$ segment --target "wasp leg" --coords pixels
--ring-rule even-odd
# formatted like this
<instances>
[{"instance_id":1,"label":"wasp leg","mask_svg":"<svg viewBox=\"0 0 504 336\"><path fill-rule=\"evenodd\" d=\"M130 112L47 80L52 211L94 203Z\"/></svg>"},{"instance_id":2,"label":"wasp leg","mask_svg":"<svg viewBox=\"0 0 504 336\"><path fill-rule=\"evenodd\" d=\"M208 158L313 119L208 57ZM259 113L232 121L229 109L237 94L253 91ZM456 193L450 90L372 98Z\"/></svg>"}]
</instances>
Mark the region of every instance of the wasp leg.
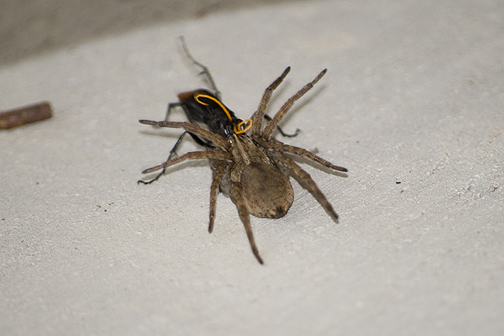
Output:
<instances>
[{"instance_id":1,"label":"wasp leg","mask_svg":"<svg viewBox=\"0 0 504 336\"><path fill-rule=\"evenodd\" d=\"M201 68L201 70L200 75L204 75L206 78L211 87L214 92L215 96L218 100L221 100L221 94L217 87L209 70L206 66L199 62L194 59L194 58L189 51L189 50L185 42L185 40L183 36L180 37L182 45L182 46L186 55L192 63Z\"/></svg>"},{"instance_id":2,"label":"wasp leg","mask_svg":"<svg viewBox=\"0 0 504 336\"><path fill-rule=\"evenodd\" d=\"M182 141L184 137L188 132L186 131L181 134L181 135L173 147L170 151L170 153L166 161L171 161L172 157L177 156L177 155L176 151ZM163 168L162 170L157 176L152 179L148 181L139 180L138 179L137 184L141 183L146 185L152 183L158 180L165 173L166 169L167 168Z\"/></svg>"},{"instance_id":3,"label":"wasp leg","mask_svg":"<svg viewBox=\"0 0 504 336\"><path fill-rule=\"evenodd\" d=\"M301 130L298 128L296 128L296 130L294 134L288 134L283 131L280 126L277 126L277 129L283 137L288 137L290 138L295 137L299 134ZM269 115L265 114L264 117L268 122L272 120L272 119Z\"/></svg>"}]
</instances>

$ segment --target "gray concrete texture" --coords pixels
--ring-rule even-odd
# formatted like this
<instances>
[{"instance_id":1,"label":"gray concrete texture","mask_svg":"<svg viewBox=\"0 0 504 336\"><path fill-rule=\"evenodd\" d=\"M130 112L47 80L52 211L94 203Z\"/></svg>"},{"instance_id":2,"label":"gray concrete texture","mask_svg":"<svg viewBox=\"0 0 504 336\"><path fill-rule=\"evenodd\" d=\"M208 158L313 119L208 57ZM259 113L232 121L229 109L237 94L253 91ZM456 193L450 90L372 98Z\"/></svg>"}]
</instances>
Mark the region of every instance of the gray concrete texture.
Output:
<instances>
[{"instance_id":1,"label":"gray concrete texture","mask_svg":"<svg viewBox=\"0 0 504 336\"><path fill-rule=\"evenodd\" d=\"M504 2L496 0L472 1L301 1L255 2L109 1L2 1L0 13L0 110L46 100L53 103L53 119L0 132L0 335L504 335L504 134ZM340 215L337 226L309 193L293 181L295 201L287 216L276 220L251 218L256 240L266 265L260 266L253 257L234 204L221 194L218 199L215 232L207 234L211 170L207 161L188 162L172 168L152 186L136 185L142 170L165 161L181 130L155 129L138 123L138 119L160 120L178 92L205 86L197 71L183 55L177 36L184 35L194 56L210 68L226 103L243 120L255 111L264 90L289 64L293 69L274 96L268 112L273 115L285 100L326 67L329 71L316 87L300 100L281 125L287 132L302 129L297 138L279 140L314 151L325 159L350 169L346 178L300 160ZM178 153L202 149L187 138ZM173 120L185 120L181 111L173 114Z\"/></svg>"}]
</instances>

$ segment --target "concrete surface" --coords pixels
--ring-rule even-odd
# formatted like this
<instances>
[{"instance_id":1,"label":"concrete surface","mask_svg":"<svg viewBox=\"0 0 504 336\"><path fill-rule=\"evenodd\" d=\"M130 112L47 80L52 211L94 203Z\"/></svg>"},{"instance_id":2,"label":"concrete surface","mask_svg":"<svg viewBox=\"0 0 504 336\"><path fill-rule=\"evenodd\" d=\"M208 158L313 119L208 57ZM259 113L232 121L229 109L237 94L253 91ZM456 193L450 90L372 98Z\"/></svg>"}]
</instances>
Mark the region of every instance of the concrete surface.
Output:
<instances>
[{"instance_id":1,"label":"concrete surface","mask_svg":"<svg viewBox=\"0 0 504 336\"><path fill-rule=\"evenodd\" d=\"M0 133L0 335L504 335L504 182L503 178L504 142L504 2L496 0L474 1L355 1L293 2L227 7L225 2L208 11L162 16L152 20L134 20L136 2L109 1L102 7L93 2L94 16L79 7L58 7L62 11L48 16L43 10L49 1L32 2L40 21L26 20L29 9L17 12L21 17L2 24L2 36L15 37L1 42L13 52L4 52L0 67L0 110L49 99L54 107L53 119ZM152 186L136 185L142 170L164 161L180 132L176 130L157 130L137 123L138 118L162 119L168 102L176 101L176 92L201 87L204 83L180 52L178 35L184 35L194 56L210 68L226 102L242 119L252 115L266 86L290 64L292 71L274 97L270 113L326 66L330 70L316 88L300 101L282 124L286 131L302 128L302 134L285 142L317 151L319 155L350 170L347 178L302 163L341 216L336 226L312 197L294 182L295 202L287 216L277 220L251 218L264 266L255 261L232 201L219 195L215 233L207 233L210 169L206 161L180 164ZM99 29L113 15L124 25L130 16L132 24L128 29ZM42 47L35 46L44 32L53 37ZM190 141L185 141L180 153L198 148ZM28 28L15 22L33 22ZM176 10L176 1L165 5ZM11 35L17 29L33 29ZM183 120L180 112L172 118Z\"/></svg>"}]
</instances>

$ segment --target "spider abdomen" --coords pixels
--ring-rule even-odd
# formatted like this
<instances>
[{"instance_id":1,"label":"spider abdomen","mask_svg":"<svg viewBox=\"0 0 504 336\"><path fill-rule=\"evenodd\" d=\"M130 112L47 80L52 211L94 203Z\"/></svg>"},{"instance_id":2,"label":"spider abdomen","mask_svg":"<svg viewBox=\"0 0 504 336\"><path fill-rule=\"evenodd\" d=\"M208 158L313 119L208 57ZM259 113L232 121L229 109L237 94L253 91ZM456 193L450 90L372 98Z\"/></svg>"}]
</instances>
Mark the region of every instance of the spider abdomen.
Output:
<instances>
[{"instance_id":1,"label":"spider abdomen","mask_svg":"<svg viewBox=\"0 0 504 336\"><path fill-rule=\"evenodd\" d=\"M287 213L293 202L294 197L294 193L288 176L284 174L275 166L259 162L251 162L243 170L241 176L241 182L243 193L243 197L246 203L248 211L254 216L262 218L281 218Z\"/></svg>"}]
</instances>

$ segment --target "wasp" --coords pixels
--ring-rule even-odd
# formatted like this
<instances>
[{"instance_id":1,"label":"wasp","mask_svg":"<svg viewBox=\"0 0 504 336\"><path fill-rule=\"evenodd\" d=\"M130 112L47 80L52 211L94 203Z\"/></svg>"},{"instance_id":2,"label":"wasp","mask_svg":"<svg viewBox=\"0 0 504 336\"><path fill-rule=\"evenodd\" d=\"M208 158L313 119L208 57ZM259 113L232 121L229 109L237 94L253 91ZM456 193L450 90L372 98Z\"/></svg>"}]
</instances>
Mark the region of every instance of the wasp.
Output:
<instances>
[{"instance_id":1,"label":"wasp","mask_svg":"<svg viewBox=\"0 0 504 336\"><path fill-rule=\"evenodd\" d=\"M273 118L266 117L265 112L274 90L278 87L290 71L290 67L286 68L281 75L266 88L257 110L250 119L242 120L236 117L234 112L223 104L217 89L208 69L193 58L182 40L185 52L195 65L201 68L214 92L203 88L178 94L179 102L169 104L167 114L164 121L140 120L140 123L157 127L180 128L185 131L178 139L167 160L159 165L143 170L143 174L163 170L153 180L140 182L146 184L154 182L164 173L166 168L187 160L208 159L213 172L213 179L210 190L209 233L213 231L216 212L217 194L221 192L230 198L237 207L238 214L243 224L254 256L260 264L264 263L256 245L250 221L250 215L261 218L280 218L286 215L294 200L294 193L289 177L293 178L317 200L334 222L338 223L338 216L327 199L307 172L285 154L291 154L308 159L336 171L347 172L346 168L335 165L303 148L288 145L275 139L272 135L279 123L296 102L318 82L326 73L326 69L322 70L315 78L287 100ZM179 156L175 152L187 132L199 144L205 147L204 151L189 152ZM182 107L189 121L185 122L168 121L169 112L176 107ZM267 121L263 128L263 120Z\"/></svg>"}]
</instances>

